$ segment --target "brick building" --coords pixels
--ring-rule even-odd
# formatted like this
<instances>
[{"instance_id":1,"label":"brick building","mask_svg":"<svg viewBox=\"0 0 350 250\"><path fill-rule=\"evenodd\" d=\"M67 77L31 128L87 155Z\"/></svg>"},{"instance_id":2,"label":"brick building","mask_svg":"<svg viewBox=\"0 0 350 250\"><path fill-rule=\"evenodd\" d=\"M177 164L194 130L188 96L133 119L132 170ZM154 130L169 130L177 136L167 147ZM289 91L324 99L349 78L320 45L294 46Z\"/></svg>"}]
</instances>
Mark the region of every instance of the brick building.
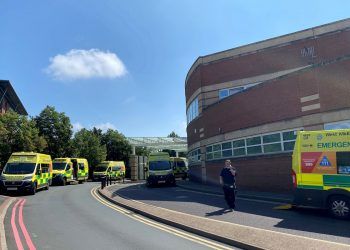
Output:
<instances>
[{"instance_id":1,"label":"brick building","mask_svg":"<svg viewBox=\"0 0 350 250\"><path fill-rule=\"evenodd\" d=\"M239 176L237 180L238 187L244 189L267 191L291 191L291 157L297 130L313 130L343 128L350 127L350 18L340 21L216 53L198 58L188 72L185 85L187 116L187 132L191 179L210 184L218 184L220 171L224 164L224 159L230 159L238 169Z\"/></svg>"},{"instance_id":2,"label":"brick building","mask_svg":"<svg viewBox=\"0 0 350 250\"><path fill-rule=\"evenodd\" d=\"M6 80L0 80L0 114L2 114L8 111L8 110L12 110L22 115L27 115L27 112L24 107L13 88L10 82Z\"/></svg>"}]
</instances>

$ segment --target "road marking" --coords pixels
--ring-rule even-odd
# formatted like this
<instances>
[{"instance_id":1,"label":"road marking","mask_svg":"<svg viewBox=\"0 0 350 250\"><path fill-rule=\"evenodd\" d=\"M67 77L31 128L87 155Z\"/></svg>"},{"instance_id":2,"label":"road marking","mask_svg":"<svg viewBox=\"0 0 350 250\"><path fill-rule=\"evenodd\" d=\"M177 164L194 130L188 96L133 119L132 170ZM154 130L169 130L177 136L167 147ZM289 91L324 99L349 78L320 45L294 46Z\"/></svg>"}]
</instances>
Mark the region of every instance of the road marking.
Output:
<instances>
[{"instance_id":1,"label":"road marking","mask_svg":"<svg viewBox=\"0 0 350 250\"><path fill-rule=\"evenodd\" d=\"M318 242L330 243L331 244L338 245L344 247L349 247L350 245L349 244L341 243L314 238L302 236L295 234L281 232L267 229L260 228L233 223L230 222L217 220L200 216L185 213L157 206L141 202L142 201L135 200L128 198L124 198L122 195L118 194L121 198L138 203L149 206L157 208L166 210L174 213L183 214L183 215L195 217L206 220L213 221L245 228L259 230L264 232L273 233L274 233L291 237L295 238L311 240ZM282 203L277 203L280 204Z\"/></svg>"},{"instance_id":2,"label":"road marking","mask_svg":"<svg viewBox=\"0 0 350 250\"><path fill-rule=\"evenodd\" d=\"M0 208L1 212L0 217L0 229L1 235L0 233L1 250L7 250L6 234L4 224L4 219L6 214L9 207L16 199L14 198L6 198L6 199L3 203Z\"/></svg>"},{"instance_id":3,"label":"road marking","mask_svg":"<svg viewBox=\"0 0 350 250\"><path fill-rule=\"evenodd\" d=\"M36 250L36 248L33 243L29 234L23 221L23 208L26 201L24 198L23 200L20 204L19 213L19 221L20 227L22 231L26 241L27 245L29 248L29 250Z\"/></svg>"},{"instance_id":4,"label":"road marking","mask_svg":"<svg viewBox=\"0 0 350 250\"><path fill-rule=\"evenodd\" d=\"M19 199L12 209L11 223L12 229L14 236L15 240L18 250L24 250L19 234L17 228L15 221L15 218L17 207L22 200L23 199Z\"/></svg>"},{"instance_id":5,"label":"road marking","mask_svg":"<svg viewBox=\"0 0 350 250\"><path fill-rule=\"evenodd\" d=\"M108 207L125 215L126 216L135 220L143 223L147 225L180 237L197 243L208 247L214 249L223 249L227 250L232 248L213 242L204 239L184 232L165 225L159 223L142 217L125 209L120 207L101 198L97 193L97 187L96 187L91 190L91 192L92 196L98 201Z\"/></svg>"}]
</instances>

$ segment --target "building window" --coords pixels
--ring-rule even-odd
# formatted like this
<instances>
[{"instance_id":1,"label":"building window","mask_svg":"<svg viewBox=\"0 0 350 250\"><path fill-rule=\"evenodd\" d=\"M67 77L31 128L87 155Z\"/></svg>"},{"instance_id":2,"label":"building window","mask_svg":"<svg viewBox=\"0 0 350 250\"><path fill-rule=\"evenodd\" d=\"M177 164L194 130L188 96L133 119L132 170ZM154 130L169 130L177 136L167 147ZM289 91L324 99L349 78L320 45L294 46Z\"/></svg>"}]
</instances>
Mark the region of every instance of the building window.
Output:
<instances>
[{"instance_id":1,"label":"building window","mask_svg":"<svg viewBox=\"0 0 350 250\"><path fill-rule=\"evenodd\" d=\"M248 155L250 156L254 155L269 154L293 151L296 138L296 129L291 131L285 131L277 132L269 134L264 134L251 137L244 138L232 141L227 141L219 144L209 145L206 148L206 160L213 160L225 158L240 157Z\"/></svg>"},{"instance_id":2,"label":"building window","mask_svg":"<svg viewBox=\"0 0 350 250\"><path fill-rule=\"evenodd\" d=\"M243 86L219 90L219 100L223 99L231 95L233 95L241 92L258 84L262 82L258 82L256 83L248 84Z\"/></svg>"},{"instance_id":3,"label":"building window","mask_svg":"<svg viewBox=\"0 0 350 250\"><path fill-rule=\"evenodd\" d=\"M324 124L324 129L327 130L345 129L349 129L350 127L350 120L344 120L346 121L341 121L337 122Z\"/></svg>"},{"instance_id":4,"label":"building window","mask_svg":"<svg viewBox=\"0 0 350 250\"><path fill-rule=\"evenodd\" d=\"M198 101L198 97L194 99L190 104L188 108L186 113L187 117L187 124L188 124L199 115L199 108Z\"/></svg>"},{"instance_id":5,"label":"building window","mask_svg":"<svg viewBox=\"0 0 350 250\"><path fill-rule=\"evenodd\" d=\"M194 150L193 150L188 153L188 155L189 163L191 164L195 163L199 163L201 160L201 153L199 148Z\"/></svg>"}]
</instances>

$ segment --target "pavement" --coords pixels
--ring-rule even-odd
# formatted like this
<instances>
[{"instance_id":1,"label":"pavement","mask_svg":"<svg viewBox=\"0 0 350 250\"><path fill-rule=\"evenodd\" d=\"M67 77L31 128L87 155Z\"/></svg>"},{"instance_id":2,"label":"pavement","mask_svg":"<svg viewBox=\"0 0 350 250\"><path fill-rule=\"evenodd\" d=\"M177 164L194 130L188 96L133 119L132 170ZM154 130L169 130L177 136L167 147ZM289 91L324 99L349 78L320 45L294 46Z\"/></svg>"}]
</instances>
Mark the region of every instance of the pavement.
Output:
<instances>
[{"instance_id":1,"label":"pavement","mask_svg":"<svg viewBox=\"0 0 350 250\"><path fill-rule=\"evenodd\" d=\"M261 200L267 201L271 201L285 203L291 203L293 199L292 194L282 193L261 192L257 192L244 190L237 190L237 196L243 198ZM221 187L215 186L206 185L194 182L187 180L178 180L177 182L177 186L185 189L202 192L208 193L212 194L223 195L223 191Z\"/></svg>"},{"instance_id":2,"label":"pavement","mask_svg":"<svg viewBox=\"0 0 350 250\"><path fill-rule=\"evenodd\" d=\"M109 200L143 215L204 236L243 248L253 246L264 249L350 249L350 240L349 221L341 221L329 217L323 211L307 210L276 210L275 207L282 204L276 201L254 199L243 197L238 198L236 211L230 212L225 209L226 205L221 194L211 192L185 189L180 185L176 187L147 188L144 184L137 184L121 184L108 187L101 192Z\"/></svg>"},{"instance_id":3,"label":"pavement","mask_svg":"<svg viewBox=\"0 0 350 250\"><path fill-rule=\"evenodd\" d=\"M210 240L202 239L196 236L180 230L175 232L172 228L159 225L152 222L147 222L140 217L129 212L123 213L118 209L102 201L97 197L91 192L101 184L89 182L84 184L50 187L49 191L39 191L35 196L25 195L15 196L16 200L9 208L4 219L7 249L22 249L17 245L21 243L24 249L151 249L209 249L218 248L225 249L224 245ZM0 195L0 200L4 199Z\"/></svg>"}]
</instances>

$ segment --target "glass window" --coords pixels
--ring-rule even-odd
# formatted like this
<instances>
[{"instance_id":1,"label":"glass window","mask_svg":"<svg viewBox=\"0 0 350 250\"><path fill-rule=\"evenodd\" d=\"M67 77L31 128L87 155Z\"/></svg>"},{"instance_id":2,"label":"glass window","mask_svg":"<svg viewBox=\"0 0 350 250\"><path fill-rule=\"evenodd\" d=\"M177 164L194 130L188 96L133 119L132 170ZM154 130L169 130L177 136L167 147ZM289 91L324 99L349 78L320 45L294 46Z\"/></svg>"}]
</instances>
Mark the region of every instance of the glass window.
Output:
<instances>
[{"instance_id":1,"label":"glass window","mask_svg":"<svg viewBox=\"0 0 350 250\"><path fill-rule=\"evenodd\" d=\"M222 150L228 149L232 148L231 142L225 142L227 143L223 143L222 146Z\"/></svg>"},{"instance_id":2,"label":"glass window","mask_svg":"<svg viewBox=\"0 0 350 250\"><path fill-rule=\"evenodd\" d=\"M244 87L236 87L238 88L233 88L229 90L229 95L233 95L237 93L242 92L244 89Z\"/></svg>"},{"instance_id":3,"label":"glass window","mask_svg":"<svg viewBox=\"0 0 350 250\"><path fill-rule=\"evenodd\" d=\"M187 110L187 122L189 123L199 115L198 106L198 97L194 99L190 104Z\"/></svg>"},{"instance_id":4,"label":"glass window","mask_svg":"<svg viewBox=\"0 0 350 250\"><path fill-rule=\"evenodd\" d=\"M254 146L252 147L247 147L247 154L258 154L262 153L262 147L260 146Z\"/></svg>"},{"instance_id":5,"label":"glass window","mask_svg":"<svg viewBox=\"0 0 350 250\"><path fill-rule=\"evenodd\" d=\"M221 151L216 151L218 152L214 152L213 155L214 159L221 158Z\"/></svg>"},{"instance_id":6,"label":"glass window","mask_svg":"<svg viewBox=\"0 0 350 250\"><path fill-rule=\"evenodd\" d=\"M227 89L221 89L223 90L219 90L219 98L220 100L228 96L229 94L229 90Z\"/></svg>"},{"instance_id":7,"label":"glass window","mask_svg":"<svg viewBox=\"0 0 350 250\"><path fill-rule=\"evenodd\" d=\"M212 146L207 146L206 148L206 152L212 152Z\"/></svg>"},{"instance_id":8,"label":"glass window","mask_svg":"<svg viewBox=\"0 0 350 250\"><path fill-rule=\"evenodd\" d=\"M239 149L234 149L233 151L233 155L236 156L242 156L246 154L245 149L246 148L237 148Z\"/></svg>"},{"instance_id":9,"label":"glass window","mask_svg":"<svg viewBox=\"0 0 350 250\"><path fill-rule=\"evenodd\" d=\"M295 140L297 136L295 132L296 131L289 131L287 132L283 132L283 139L284 141L289 140Z\"/></svg>"},{"instance_id":10,"label":"glass window","mask_svg":"<svg viewBox=\"0 0 350 250\"><path fill-rule=\"evenodd\" d=\"M261 144L261 137L259 136L255 137L249 138L246 139L247 145L247 146Z\"/></svg>"},{"instance_id":11,"label":"glass window","mask_svg":"<svg viewBox=\"0 0 350 250\"><path fill-rule=\"evenodd\" d=\"M334 123L329 123L324 125L325 130L343 129L345 129L350 128L350 120L345 120L347 121L343 121Z\"/></svg>"},{"instance_id":12,"label":"glass window","mask_svg":"<svg viewBox=\"0 0 350 250\"><path fill-rule=\"evenodd\" d=\"M221 149L221 144L215 144L217 145L213 145L213 151L220 151Z\"/></svg>"},{"instance_id":13,"label":"glass window","mask_svg":"<svg viewBox=\"0 0 350 250\"><path fill-rule=\"evenodd\" d=\"M233 141L233 148L244 147L245 146L245 142L243 138L242 140L239 140Z\"/></svg>"},{"instance_id":14,"label":"glass window","mask_svg":"<svg viewBox=\"0 0 350 250\"><path fill-rule=\"evenodd\" d=\"M207 153L206 157L207 155L207 160L209 160L213 159L213 153Z\"/></svg>"},{"instance_id":15,"label":"glass window","mask_svg":"<svg viewBox=\"0 0 350 250\"><path fill-rule=\"evenodd\" d=\"M222 153L223 158L224 157L228 157L232 156L232 150L223 150Z\"/></svg>"},{"instance_id":16,"label":"glass window","mask_svg":"<svg viewBox=\"0 0 350 250\"><path fill-rule=\"evenodd\" d=\"M281 143L277 143L273 144L270 144L262 146L264 147L264 153L267 153L278 152L282 151Z\"/></svg>"},{"instance_id":17,"label":"glass window","mask_svg":"<svg viewBox=\"0 0 350 250\"><path fill-rule=\"evenodd\" d=\"M275 133L277 134L264 135L263 138L263 143L268 143L277 142L281 141L280 133Z\"/></svg>"},{"instance_id":18,"label":"glass window","mask_svg":"<svg viewBox=\"0 0 350 250\"><path fill-rule=\"evenodd\" d=\"M284 142L284 151L292 151L294 148L295 141L292 141L288 142Z\"/></svg>"},{"instance_id":19,"label":"glass window","mask_svg":"<svg viewBox=\"0 0 350 250\"><path fill-rule=\"evenodd\" d=\"M337 152L336 155L337 160L338 174L343 174L350 175L350 152Z\"/></svg>"}]
</instances>

